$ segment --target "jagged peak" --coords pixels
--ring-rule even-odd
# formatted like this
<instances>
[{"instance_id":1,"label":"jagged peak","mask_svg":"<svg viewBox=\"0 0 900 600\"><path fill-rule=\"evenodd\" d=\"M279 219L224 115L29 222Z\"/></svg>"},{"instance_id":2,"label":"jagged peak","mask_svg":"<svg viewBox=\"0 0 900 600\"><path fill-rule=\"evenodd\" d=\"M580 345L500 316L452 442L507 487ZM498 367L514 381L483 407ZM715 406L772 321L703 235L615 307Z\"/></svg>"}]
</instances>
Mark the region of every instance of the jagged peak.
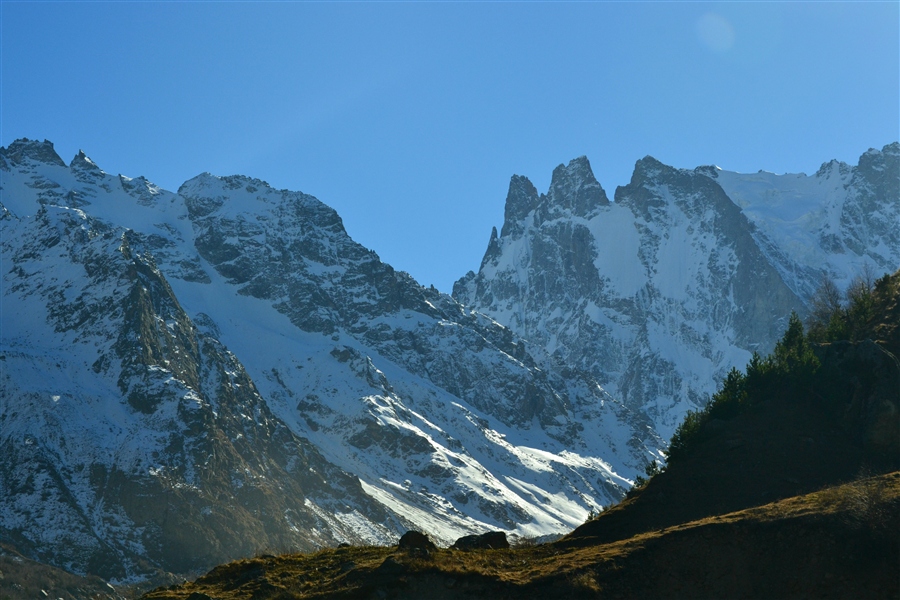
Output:
<instances>
[{"instance_id":1,"label":"jagged peak","mask_svg":"<svg viewBox=\"0 0 900 600\"><path fill-rule=\"evenodd\" d=\"M505 218L500 237L505 237L522 231L522 220L533 211L540 208L539 220L546 218L560 210L569 211L575 216L590 217L600 206L608 206L610 202L603 188L596 179L586 156L580 156L556 167L552 174L550 187L547 194L541 195L527 177L516 175L511 177L505 208Z\"/></svg>"},{"instance_id":2,"label":"jagged peak","mask_svg":"<svg viewBox=\"0 0 900 600\"><path fill-rule=\"evenodd\" d=\"M691 170L669 166L649 155L637 161L629 185L617 187L615 195L616 204L630 208L635 214L649 220L655 219L653 211L673 202L696 215L699 207L717 206L717 210L731 211L737 207L725 193L718 182L722 169L714 165L701 166ZM669 193L661 193L660 188L668 188Z\"/></svg>"},{"instance_id":3,"label":"jagged peak","mask_svg":"<svg viewBox=\"0 0 900 600\"><path fill-rule=\"evenodd\" d=\"M501 249L497 229L496 227L492 227L491 233L488 246L482 260L480 270L483 270L485 266L501 255Z\"/></svg>"},{"instance_id":4,"label":"jagged peak","mask_svg":"<svg viewBox=\"0 0 900 600\"><path fill-rule=\"evenodd\" d=\"M97 172L102 173L102 171L96 163L87 156L83 150L79 149L78 153L73 158L70 162L69 168L73 170L79 170Z\"/></svg>"},{"instance_id":5,"label":"jagged peak","mask_svg":"<svg viewBox=\"0 0 900 600\"><path fill-rule=\"evenodd\" d=\"M179 187L178 192L180 194L187 190L210 187L219 184L221 178L209 172L203 172L186 181Z\"/></svg>"},{"instance_id":6,"label":"jagged peak","mask_svg":"<svg viewBox=\"0 0 900 600\"><path fill-rule=\"evenodd\" d=\"M287 192L287 190L275 190L268 182L255 178L243 175L235 175L223 176L215 175L209 172L204 172L184 182L178 189L178 193L182 195L197 195L207 193L211 189L219 189L224 192L244 188L253 193L258 190Z\"/></svg>"},{"instance_id":7,"label":"jagged peak","mask_svg":"<svg viewBox=\"0 0 900 600\"><path fill-rule=\"evenodd\" d=\"M694 169L694 173L695 172L699 174L704 175L712 179L717 179L722 169L716 165L703 165Z\"/></svg>"},{"instance_id":8,"label":"jagged peak","mask_svg":"<svg viewBox=\"0 0 900 600\"><path fill-rule=\"evenodd\" d=\"M636 161L632 177L632 185L636 178L641 179L653 178L666 169L670 169L673 167L669 167L652 156L648 155Z\"/></svg>"},{"instance_id":9,"label":"jagged peak","mask_svg":"<svg viewBox=\"0 0 900 600\"><path fill-rule=\"evenodd\" d=\"M32 161L66 167L64 162L54 149L53 143L46 139L42 142L37 140L30 140L27 138L22 138L14 141L7 148L0 148L0 156L3 156L13 164L22 164L28 161Z\"/></svg>"},{"instance_id":10,"label":"jagged peak","mask_svg":"<svg viewBox=\"0 0 900 600\"><path fill-rule=\"evenodd\" d=\"M574 178L592 180L596 182L587 156L582 155L569 161L568 164L560 164L554 169L551 180L551 189L557 185L561 184L565 178Z\"/></svg>"},{"instance_id":11,"label":"jagged peak","mask_svg":"<svg viewBox=\"0 0 900 600\"><path fill-rule=\"evenodd\" d=\"M858 172L867 173L866 177L878 177L880 173L886 170L891 173L893 180L900 178L900 144L894 142L883 147L882 150L871 148L861 155L858 162Z\"/></svg>"},{"instance_id":12,"label":"jagged peak","mask_svg":"<svg viewBox=\"0 0 900 600\"><path fill-rule=\"evenodd\" d=\"M826 177L833 172L844 173L848 172L851 167L844 162L833 159L822 164L815 174L816 177Z\"/></svg>"},{"instance_id":13,"label":"jagged peak","mask_svg":"<svg viewBox=\"0 0 900 600\"><path fill-rule=\"evenodd\" d=\"M876 148L870 148L861 156L871 156L884 154L891 155L900 155L900 142L893 142L882 147L882 149L880 150Z\"/></svg>"},{"instance_id":14,"label":"jagged peak","mask_svg":"<svg viewBox=\"0 0 900 600\"><path fill-rule=\"evenodd\" d=\"M504 224L501 231L503 237L522 231L520 222L539 205L540 197L536 188L528 178L520 175L512 175L510 182L505 207L505 213Z\"/></svg>"},{"instance_id":15,"label":"jagged peak","mask_svg":"<svg viewBox=\"0 0 900 600\"><path fill-rule=\"evenodd\" d=\"M242 214L254 220L267 211L287 206L296 218L307 220L318 227L331 230L342 235L347 235L342 220L337 211L313 196L299 191L275 188L265 181L242 175L219 176L204 172L185 182L180 186L177 193L185 200L191 219L207 217L215 212L226 212L233 215Z\"/></svg>"},{"instance_id":16,"label":"jagged peak","mask_svg":"<svg viewBox=\"0 0 900 600\"><path fill-rule=\"evenodd\" d=\"M692 179L697 175L703 176L703 180L712 179L717 179L722 169L715 165L710 165L689 169L675 167L665 164L652 156L648 155L636 162L630 183L624 187L631 188L643 186L651 182L664 183L669 180L685 178ZM617 202L619 193L617 189L616 197Z\"/></svg>"},{"instance_id":17,"label":"jagged peak","mask_svg":"<svg viewBox=\"0 0 900 600\"><path fill-rule=\"evenodd\" d=\"M553 205L572 210L576 216L589 216L597 207L609 205L609 200L604 190L596 179L586 156L581 156L572 160L566 165L561 164L554 169L551 180L550 188L547 195Z\"/></svg>"},{"instance_id":18,"label":"jagged peak","mask_svg":"<svg viewBox=\"0 0 900 600\"><path fill-rule=\"evenodd\" d=\"M145 191L153 195L159 194L162 190L155 184L143 176L139 176L132 178L121 174L118 176L123 188L129 191L136 190Z\"/></svg>"}]
</instances>

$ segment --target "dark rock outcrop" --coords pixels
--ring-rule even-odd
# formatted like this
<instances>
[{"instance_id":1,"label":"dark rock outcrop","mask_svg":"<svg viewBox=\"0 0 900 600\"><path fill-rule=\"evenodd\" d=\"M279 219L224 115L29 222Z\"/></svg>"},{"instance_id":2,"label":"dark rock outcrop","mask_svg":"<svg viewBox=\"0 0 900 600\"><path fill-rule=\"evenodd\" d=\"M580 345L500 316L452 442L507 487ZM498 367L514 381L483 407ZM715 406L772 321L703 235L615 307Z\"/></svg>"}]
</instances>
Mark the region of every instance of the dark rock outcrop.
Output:
<instances>
[{"instance_id":1,"label":"dark rock outcrop","mask_svg":"<svg viewBox=\"0 0 900 600\"><path fill-rule=\"evenodd\" d=\"M491 531L478 535L471 535L460 537L450 548L465 551L484 549L506 549L510 547L505 532L499 531Z\"/></svg>"},{"instance_id":2,"label":"dark rock outcrop","mask_svg":"<svg viewBox=\"0 0 900 600\"><path fill-rule=\"evenodd\" d=\"M437 549L436 545L431 541L427 535L419 531L409 530L399 539L398 546L400 550L433 552Z\"/></svg>"}]
</instances>

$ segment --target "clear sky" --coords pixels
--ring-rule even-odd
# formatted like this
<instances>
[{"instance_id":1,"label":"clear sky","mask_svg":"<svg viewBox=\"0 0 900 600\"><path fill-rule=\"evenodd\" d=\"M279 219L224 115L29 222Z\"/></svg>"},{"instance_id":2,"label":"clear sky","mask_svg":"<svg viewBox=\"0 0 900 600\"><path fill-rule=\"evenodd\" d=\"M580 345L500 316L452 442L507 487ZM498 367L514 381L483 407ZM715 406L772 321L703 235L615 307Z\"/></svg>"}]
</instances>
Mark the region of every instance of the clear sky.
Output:
<instances>
[{"instance_id":1,"label":"clear sky","mask_svg":"<svg viewBox=\"0 0 900 600\"><path fill-rule=\"evenodd\" d=\"M855 164L861 152L900 139L900 2L621 3L617 2L366 2L0 2L0 145L21 137L52 140L66 162L81 148L107 172L146 177L170 191L200 172L251 175L276 186L311 193L339 211L350 234L396 268L449 293L454 280L479 266L492 226L500 226L509 176L526 174L544 192L555 165L586 154L608 195L629 181L635 161L648 154L679 168L713 163L733 171L812 172L832 157Z\"/></svg>"}]
</instances>

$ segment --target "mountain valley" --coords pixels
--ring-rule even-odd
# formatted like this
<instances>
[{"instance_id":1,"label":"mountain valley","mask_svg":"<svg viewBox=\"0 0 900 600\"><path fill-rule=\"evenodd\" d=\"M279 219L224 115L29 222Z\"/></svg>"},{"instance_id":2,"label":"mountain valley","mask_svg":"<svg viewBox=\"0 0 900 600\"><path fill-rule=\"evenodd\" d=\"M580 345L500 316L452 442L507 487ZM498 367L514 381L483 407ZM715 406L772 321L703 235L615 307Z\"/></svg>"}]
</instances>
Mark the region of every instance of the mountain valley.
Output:
<instances>
[{"instance_id":1,"label":"mountain valley","mask_svg":"<svg viewBox=\"0 0 900 600\"><path fill-rule=\"evenodd\" d=\"M648 462L663 463L669 439L688 413L702 409L731 369L774 350L793 313L809 316L816 291L826 277L845 289L859 273L895 272L900 262L900 144L864 153L857 166L828 162L814 175L736 174L713 167L675 169L648 157L638 160L632 181L609 199L583 156L555 169L549 191L541 195L525 177L512 176L501 233L493 232L480 269L459 279L451 296L419 284L349 237L337 212L310 195L272 188L253 177L201 174L170 193L146 179L109 175L81 152L67 165L48 142L20 140L0 150L0 248L3 266L0 425L0 542L28 559L123 584L199 574L220 563L264 553L311 552L344 544L362 547L390 545L407 529L424 530L442 547L463 535L501 529L514 540L552 540L590 521L564 540L577 540L592 523L612 523L622 508L687 493L663 488L677 463L633 499L625 496ZM849 463L795 485L796 473L773 472L759 493L797 498L848 479L863 465L847 440L826 445ZM773 455L813 456L826 438L800 432L789 446L772 447ZM657 528L674 527L757 505L723 500L712 513L680 514ZM737 452L762 452L748 429ZM654 504L650 512L662 520L668 511ZM789 430L793 416L775 419ZM337 560L350 549L323 554ZM895 491L894 478L877 484ZM379 562L390 551L371 550ZM632 536L647 532L623 525Z\"/></svg>"}]
</instances>

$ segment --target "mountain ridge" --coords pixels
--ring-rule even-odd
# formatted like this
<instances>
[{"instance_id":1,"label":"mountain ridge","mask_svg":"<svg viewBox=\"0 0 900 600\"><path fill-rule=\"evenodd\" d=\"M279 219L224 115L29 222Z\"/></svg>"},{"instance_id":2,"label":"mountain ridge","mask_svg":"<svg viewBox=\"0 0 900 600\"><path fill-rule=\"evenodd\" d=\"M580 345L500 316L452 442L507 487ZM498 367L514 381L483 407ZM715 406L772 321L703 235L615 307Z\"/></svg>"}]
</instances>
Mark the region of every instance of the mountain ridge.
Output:
<instances>
[{"instance_id":1,"label":"mountain ridge","mask_svg":"<svg viewBox=\"0 0 900 600\"><path fill-rule=\"evenodd\" d=\"M630 481L625 475L662 443L651 431L633 431L630 411L608 396L588 377L564 369L487 317L466 310L446 295L422 287L349 238L336 212L309 195L273 189L256 178L199 175L173 194L144 179L108 175L81 152L67 166L46 142L18 142L0 152L3 216L3 313L4 399L1 414L6 456L18 456L39 441L41 452L58 457L44 462L12 461L22 469L0 472L3 537L53 563L123 581L159 570L182 572L223 560L218 549L231 545L235 557L257 546L322 546L344 541L382 542L414 522L427 523L439 540L498 527L527 536L568 530L593 510L621 496ZM188 539L147 504L143 487L178 490L171 509L203 524L221 503L240 512L234 532L220 524ZM65 531L66 517L51 523L52 502L34 502L33 495L64 498L75 487L80 490L59 514L92 514L80 537L60 544L47 537ZM54 417L59 398L72 409L98 402L98 393L105 403L94 419ZM212 456L226 461L209 482L192 474ZM66 357L64 372L53 378L40 377L57 355ZM289 508L264 490L293 489ZM199 540L217 540L208 551L179 552ZM127 439L139 432L148 447L145 457ZM116 474L119 497L105 496L110 472ZM311 461L327 481L295 470ZM118 430L101 420L106 413L121 415ZM39 486L20 489L15 480L39 478ZM66 477L54 476L55 463L70 464ZM69 437L74 430L93 443L74 443ZM227 542L237 530L245 533L241 545ZM244 462L253 476L233 476ZM94 548L113 548L93 561ZM196 557L191 564L179 562L181 553ZM25 401L35 418L23 418ZM287 462L269 465L280 454ZM268 513L261 522L252 510Z\"/></svg>"},{"instance_id":2,"label":"mountain ridge","mask_svg":"<svg viewBox=\"0 0 900 600\"><path fill-rule=\"evenodd\" d=\"M900 225L900 143L866 151L857 167L826 162L815 176L729 173L716 167L672 168L649 156L637 161L630 184L616 188L613 203L597 204L590 213L573 210L570 203L544 207L556 183L547 194L539 194L527 178L517 175L511 178L501 234L492 234L478 273L471 271L454 285L453 294L460 302L487 314L564 362L593 375L609 392L635 410L644 411L665 438L687 410L699 407L730 368L744 364L753 351L770 352L792 310L805 315L811 296L826 277L846 287L854 275L867 269L877 272L893 271L900 262L900 242L895 233ZM586 180L594 181L586 158L569 163ZM562 164L554 170L555 178L566 169Z\"/></svg>"}]
</instances>

